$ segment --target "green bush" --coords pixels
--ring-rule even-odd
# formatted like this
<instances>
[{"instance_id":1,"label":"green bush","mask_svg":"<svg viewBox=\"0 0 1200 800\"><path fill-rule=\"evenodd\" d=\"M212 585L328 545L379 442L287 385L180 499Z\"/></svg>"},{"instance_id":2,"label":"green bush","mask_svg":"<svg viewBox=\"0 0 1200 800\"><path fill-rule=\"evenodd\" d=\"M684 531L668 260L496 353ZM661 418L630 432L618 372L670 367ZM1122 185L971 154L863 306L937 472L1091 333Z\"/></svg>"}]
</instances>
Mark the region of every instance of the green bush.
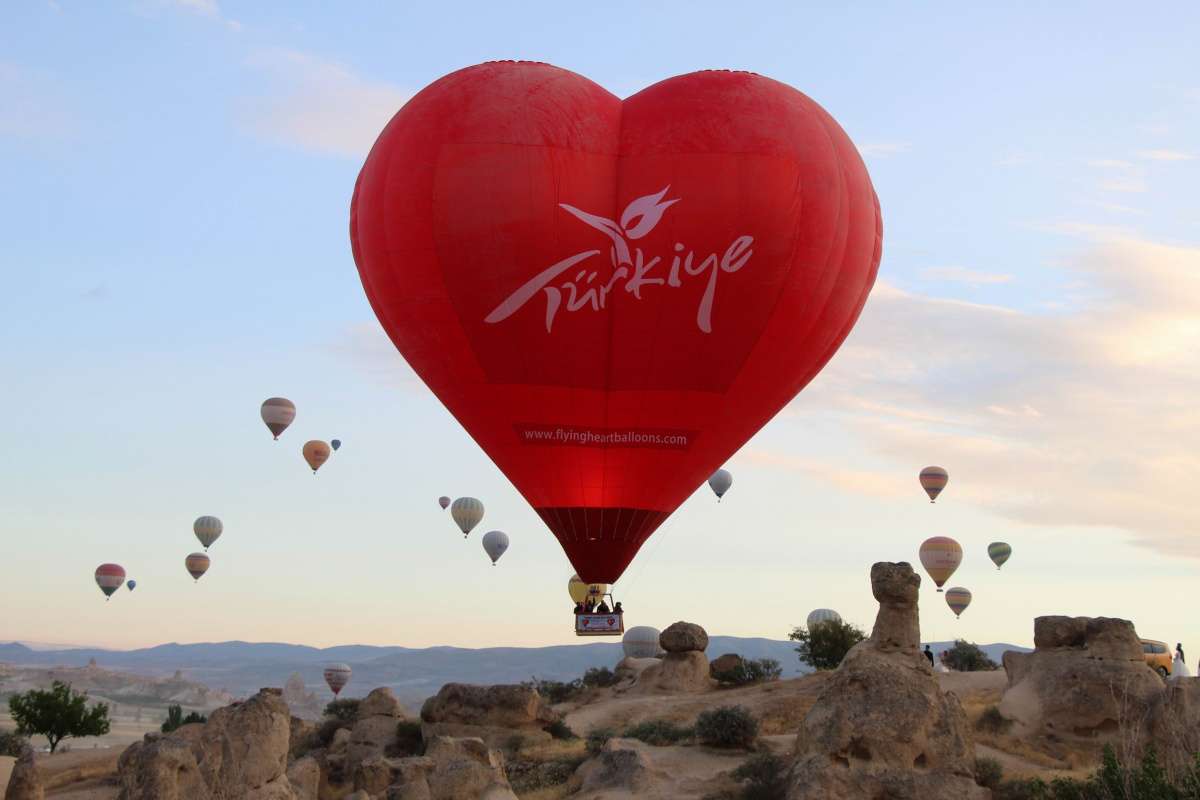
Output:
<instances>
[{"instance_id":1,"label":"green bush","mask_svg":"<svg viewBox=\"0 0 1200 800\"><path fill-rule=\"evenodd\" d=\"M51 753L55 752L62 739L69 737L102 736L109 733L108 704L98 703L88 709L87 704L87 694L73 691L70 685L59 681L54 681L50 690L35 690L13 695L8 700L10 714L16 724L16 732L21 735L44 735L47 739Z\"/></svg>"},{"instance_id":2,"label":"green bush","mask_svg":"<svg viewBox=\"0 0 1200 800\"><path fill-rule=\"evenodd\" d=\"M597 667L587 669L581 680L583 686L590 688L604 688L614 686L618 681L618 676L610 669L606 667Z\"/></svg>"},{"instance_id":3,"label":"green bush","mask_svg":"<svg viewBox=\"0 0 1200 800\"><path fill-rule=\"evenodd\" d=\"M795 627L788 638L799 643L795 649L801 661L817 670L835 670L852 647L866 638L866 634L856 626L841 620L829 620L817 624L808 629Z\"/></svg>"},{"instance_id":4,"label":"green bush","mask_svg":"<svg viewBox=\"0 0 1200 800\"><path fill-rule=\"evenodd\" d=\"M329 747L337 731L341 729L350 729L352 722L340 719L336 717L332 717L323 721L317 731L316 738L321 747Z\"/></svg>"},{"instance_id":5,"label":"green bush","mask_svg":"<svg viewBox=\"0 0 1200 800\"><path fill-rule=\"evenodd\" d=\"M571 700L579 696L582 692L584 687L581 679L565 682L539 679L535 677L524 685L534 689L545 699L553 705Z\"/></svg>"},{"instance_id":6,"label":"green bush","mask_svg":"<svg viewBox=\"0 0 1200 800\"><path fill-rule=\"evenodd\" d=\"M704 745L726 748L748 748L753 745L758 733L758 723L752 714L743 706L723 706L718 708L701 713L697 719L695 730L696 737Z\"/></svg>"},{"instance_id":7,"label":"green bush","mask_svg":"<svg viewBox=\"0 0 1200 800\"><path fill-rule=\"evenodd\" d=\"M993 671L999 668L998 664L990 659L978 646L960 639L955 641L953 647L941 653L940 660L950 670L966 672L981 671Z\"/></svg>"},{"instance_id":8,"label":"green bush","mask_svg":"<svg viewBox=\"0 0 1200 800\"><path fill-rule=\"evenodd\" d=\"M396 742L394 748L397 757L402 757L422 755L424 751L421 723L413 720L403 720L397 723L396 736Z\"/></svg>"},{"instance_id":9,"label":"green bush","mask_svg":"<svg viewBox=\"0 0 1200 800\"><path fill-rule=\"evenodd\" d=\"M778 661L770 658L752 660L743 660L733 669L714 671L711 676L724 686L739 686L750 685L779 679L782 673L782 667Z\"/></svg>"},{"instance_id":10,"label":"green bush","mask_svg":"<svg viewBox=\"0 0 1200 800\"><path fill-rule=\"evenodd\" d=\"M751 757L732 772L730 777L742 784L741 800L784 800L787 793L787 784L788 766L786 760L772 753L763 753Z\"/></svg>"},{"instance_id":11,"label":"green bush","mask_svg":"<svg viewBox=\"0 0 1200 800\"><path fill-rule=\"evenodd\" d=\"M692 738L694 734L693 728L678 725L666 720L652 720L639 723L627 728L622 737L636 739L654 746L669 746Z\"/></svg>"},{"instance_id":12,"label":"green bush","mask_svg":"<svg viewBox=\"0 0 1200 800\"><path fill-rule=\"evenodd\" d=\"M1153 748L1147 749L1139 763L1130 765L1120 763L1111 747L1106 746L1100 768L1085 781L1066 778L1058 778L1048 783L1037 778L1000 783L993 791L993 800L1200 800L1200 756L1173 781L1160 763Z\"/></svg>"},{"instance_id":13,"label":"green bush","mask_svg":"<svg viewBox=\"0 0 1200 800\"><path fill-rule=\"evenodd\" d=\"M993 789L1000 784L1003 776L1003 767L997 759L986 758L976 758L975 763L975 780L978 785L991 789Z\"/></svg>"},{"instance_id":14,"label":"green bush","mask_svg":"<svg viewBox=\"0 0 1200 800\"><path fill-rule=\"evenodd\" d=\"M346 698L344 699L336 699L328 703L324 710L324 716L347 722L352 722L356 720L361 700L356 698Z\"/></svg>"},{"instance_id":15,"label":"green bush","mask_svg":"<svg viewBox=\"0 0 1200 800\"><path fill-rule=\"evenodd\" d=\"M585 741L587 750L590 754L595 755L599 754L608 740L616 736L615 730L605 727L600 728L594 728L588 731Z\"/></svg>"},{"instance_id":16,"label":"green bush","mask_svg":"<svg viewBox=\"0 0 1200 800\"><path fill-rule=\"evenodd\" d=\"M582 756L545 761L512 760L505 763L505 773L514 792L521 796L567 783L585 758Z\"/></svg>"},{"instance_id":17,"label":"green bush","mask_svg":"<svg viewBox=\"0 0 1200 800\"><path fill-rule=\"evenodd\" d=\"M996 705L987 708L976 722L975 727L978 731L996 734L1003 734L1008 732L1013 725L1013 721L1003 716Z\"/></svg>"},{"instance_id":18,"label":"green bush","mask_svg":"<svg viewBox=\"0 0 1200 800\"><path fill-rule=\"evenodd\" d=\"M4 756L19 757L29 742L27 738L11 731L5 730L0 730L0 756Z\"/></svg>"},{"instance_id":19,"label":"green bush","mask_svg":"<svg viewBox=\"0 0 1200 800\"><path fill-rule=\"evenodd\" d=\"M184 716L181 705L170 705L168 708L168 716L160 728L163 733L169 733L186 724L199 723L206 723L207 717L194 711Z\"/></svg>"},{"instance_id":20,"label":"green bush","mask_svg":"<svg viewBox=\"0 0 1200 800\"><path fill-rule=\"evenodd\" d=\"M573 740L579 738L577 734L566 724L564 720L558 719L543 728L545 732L550 733L553 738L561 740Z\"/></svg>"}]
</instances>

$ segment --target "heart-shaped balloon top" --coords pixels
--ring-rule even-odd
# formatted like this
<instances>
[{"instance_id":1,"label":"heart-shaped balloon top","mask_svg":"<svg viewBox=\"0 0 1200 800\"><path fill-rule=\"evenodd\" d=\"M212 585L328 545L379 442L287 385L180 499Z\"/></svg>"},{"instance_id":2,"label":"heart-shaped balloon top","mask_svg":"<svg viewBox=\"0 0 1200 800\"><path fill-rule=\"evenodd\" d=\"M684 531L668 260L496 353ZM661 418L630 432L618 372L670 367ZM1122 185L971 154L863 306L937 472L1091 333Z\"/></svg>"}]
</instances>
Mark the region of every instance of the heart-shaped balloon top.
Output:
<instances>
[{"instance_id":1,"label":"heart-shaped balloon top","mask_svg":"<svg viewBox=\"0 0 1200 800\"><path fill-rule=\"evenodd\" d=\"M836 351L856 320L873 283L881 253L881 220L876 197L859 153L836 122L811 99L784 84L746 72L706 71L665 80L623 101L582 76L538 62L494 62L454 72L421 91L398 112L378 139L359 176L351 211L351 239L363 286L384 328L408 362L546 521L584 581L614 583L648 536L685 498L808 383Z\"/></svg>"}]
</instances>

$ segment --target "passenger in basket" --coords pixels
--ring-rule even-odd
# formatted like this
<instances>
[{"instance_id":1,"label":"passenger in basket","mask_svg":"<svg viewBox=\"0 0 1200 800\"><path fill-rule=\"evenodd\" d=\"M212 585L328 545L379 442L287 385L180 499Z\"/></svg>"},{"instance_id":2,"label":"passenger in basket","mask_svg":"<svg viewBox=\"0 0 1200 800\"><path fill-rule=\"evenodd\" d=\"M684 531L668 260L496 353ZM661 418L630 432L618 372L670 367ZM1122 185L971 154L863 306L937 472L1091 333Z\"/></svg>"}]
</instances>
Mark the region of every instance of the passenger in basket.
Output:
<instances>
[{"instance_id":1,"label":"passenger in basket","mask_svg":"<svg viewBox=\"0 0 1200 800\"><path fill-rule=\"evenodd\" d=\"M574 607L574 613L577 615L584 613L584 606L583 602L577 602Z\"/></svg>"},{"instance_id":2,"label":"passenger in basket","mask_svg":"<svg viewBox=\"0 0 1200 800\"><path fill-rule=\"evenodd\" d=\"M613 613L619 614L623 614L622 602L615 602L613 609Z\"/></svg>"},{"instance_id":3,"label":"passenger in basket","mask_svg":"<svg viewBox=\"0 0 1200 800\"><path fill-rule=\"evenodd\" d=\"M606 614L611 613L611 611L605 600L601 600L600 604L596 609L596 613L601 614Z\"/></svg>"}]
</instances>

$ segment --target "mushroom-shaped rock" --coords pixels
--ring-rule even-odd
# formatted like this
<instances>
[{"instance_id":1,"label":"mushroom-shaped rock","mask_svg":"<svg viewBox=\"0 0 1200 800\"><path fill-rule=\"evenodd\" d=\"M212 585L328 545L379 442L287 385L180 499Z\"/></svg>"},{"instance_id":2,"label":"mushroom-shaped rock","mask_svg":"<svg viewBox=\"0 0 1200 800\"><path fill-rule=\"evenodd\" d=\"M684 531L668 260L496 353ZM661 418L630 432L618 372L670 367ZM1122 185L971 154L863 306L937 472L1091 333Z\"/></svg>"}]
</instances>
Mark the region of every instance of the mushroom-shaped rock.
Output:
<instances>
[{"instance_id":1,"label":"mushroom-shaped rock","mask_svg":"<svg viewBox=\"0 0 1200 800\"><path fill-rule=\"evenodd\" d=\"M702 627L694 623L679 621L671 625L660 634L659 642L662 649L669 653L678 653L694 651L703 652L708 646L708 635Z\"/></svg>"},{"instance_id":2,"label":"mushroom-shaped rock","mask_svg":"<svg viewBox=\"0 0 1200 800\"><path fill-rule=\"evenodd\" d=\"M871 637L876 649L884 651L900 651L918 655L920 643L919 621L917 607L920 578L908 563L878 562L872 566L870 577L873 595L880 605Z\"/></svg>"},{"instance_id":3,"label":"mushroom-shaped rock","mask_svg":"<svg viewBox=\"0 0 1200 800\"><path fill-rule=\"evenodd\" d=\"M443 686L437 695L426 700L421 711L423 737L430 739L437 736L463 738L479 738L492 747L499 747L515 736L521 737L527 744L546 743L552 738L543 729L562 718L533 687L518 685L499 685L485 686L451 683Z\"/></svg>"}]
</instances>

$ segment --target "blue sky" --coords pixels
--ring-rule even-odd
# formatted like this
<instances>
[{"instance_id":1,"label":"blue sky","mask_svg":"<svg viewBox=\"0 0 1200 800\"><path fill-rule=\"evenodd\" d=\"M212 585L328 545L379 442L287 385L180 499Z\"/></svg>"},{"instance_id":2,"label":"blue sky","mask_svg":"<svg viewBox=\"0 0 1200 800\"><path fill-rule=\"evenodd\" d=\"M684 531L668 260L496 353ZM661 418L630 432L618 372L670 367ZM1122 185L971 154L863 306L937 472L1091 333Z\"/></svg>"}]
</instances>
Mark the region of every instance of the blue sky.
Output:
<instances>
[{"instance_id":1,"label":"blue sky","mask_svg":"<svg viewBox=\"0 0 1200 800\"><path fill-rule=\"evenodd\" d=\"M716 66L752 70L794 85L828 108L863 151L882 204L886 236L880 281L856 330L822 376L730 462L736 485L720 507L699 491L651 541L620 586L636 624L695 619L714 633L781 637L814 606L831 606L868 627L874 614L866 577L871 561L913 559L923 537L942 533L962 540L969 558L952 582L973 588L976 602L957 624L927 584L921 609L927 637L1029 642L1036 613L1125 615L1154 638L1200 640L1200 624L1165 600L1196 585L1200 517L1191 498L1200 434L1194 402L1200 383L1200 87L1195 54L1200 7L1162 3L1151 13L1113 2L978 6L872 3L839 10L798 3L609 3L581 9L556 3L340 4L174 0L96 3L27 1L0 11L0 335L1 396L0 533L6 541L3 638L130 646L234 638L332 644L538 644L570 641L562 585L571 568L537 517L410 372L379 331L352 266L347 234L349 197L363 157L381 126L411 94L448 71L494 58L540 59L580 72L623 96L670 75ZM507 529L514 546L494 570L475 541L463 542L434 503L438 495L476 494L489 508L483 526ZM195 515L225 519L211 573L194 586L182 571ZM262 398L288 395L301 409L296 426L274 445L256 416ZM106 604L90 579L96 563L120 561L142 585ZM315 480L299 460L304 439L341 437L347 444ZM930 461L949 467L953 481L938 507L923 503L914 475ZM1013 542L1014 559L998 574L982 554L992 539Z\"/></svg>"}]
</instances>

